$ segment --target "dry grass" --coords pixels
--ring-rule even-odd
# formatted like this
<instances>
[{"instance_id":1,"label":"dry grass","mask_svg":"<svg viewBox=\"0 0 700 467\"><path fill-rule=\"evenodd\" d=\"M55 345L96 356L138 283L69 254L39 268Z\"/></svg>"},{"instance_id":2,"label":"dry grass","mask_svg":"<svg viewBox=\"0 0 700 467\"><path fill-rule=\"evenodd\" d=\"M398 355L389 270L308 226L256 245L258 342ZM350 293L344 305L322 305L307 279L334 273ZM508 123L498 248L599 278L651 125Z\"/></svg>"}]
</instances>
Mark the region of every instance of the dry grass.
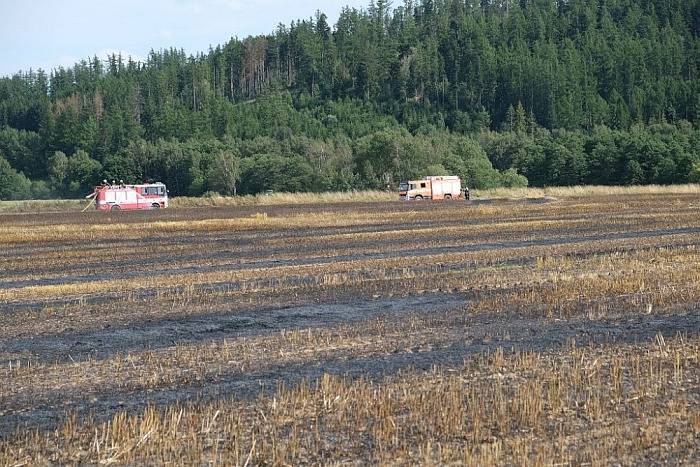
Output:
<instances>
[{"instance_id":1,"label":"dry grass","mask_svg":"<svg viewBox=\"0 0 700 467\"><path fill-rule=\"evenodd\" d=\"M506 355L502 350L471 358L458 368L435 368L427 372L404 372L378 383L362 379L352 381L326 375L313 384L303 383L287 389L280 385L275 394L250 401L224 401L195 405L176 405L160 409L149 407L139 414L118 413L104 423L70 417L57 430L47 433L19 433L0 444L0 462L9 464L126 463L226 464L233 465L268 463L277 465L329 463L387 463L407 465L457 463L471 465L499 464L538 465L620 463L630 465L655 459L683 464L697 460L700 425L697 412L700 359L700 340L684 337L667 340L659 334L651 343L641 346L570 347L559 353L530 352Z\"/></svg>"},{"instance_id":2,"label":"dry grass","mask_svg":"<svg viewBox=\"0 0 700 467\"><path fill-rule=\"evenodd\" d=\"M698 310L700 303L700 208L694 194L615 196L571 193L546 204L383 203L182 209L137 215L9 215L0 227L0 377L0 465L99 464L386 464L551 465L669 463L697 463L700 420L694 409L700 401Z\"/></svg>"},{"instance_id":3,"label":"dry grass","mask_svg":"<svg viewBox=\"0 0 700 467\"><path fill-rule=\"evenodd\" d=\"M238 196L176 197L171 199L171 208L243 206L269 206L369 202L383 202L398 201L397 192L377 191L354 191L348 192L303 193L278 193ZM609 186L579 186L565 187L472 189L472 198L507 198L512 199L563 198L599 196L658 195L700 194L700 184L680 185ZM87 203L83 200L48 200L0 201L0 214L5 213L76 212L83 209Z\"/></svg>"},{"instance_id":4,"label":"dry grass","mask_svg":"<svg viewBox=\"0 0 700 467\"><path fill-rule=\"evenodd\" d=\"M484 190L473 190L475 197L492 198L511 198L515 199L548 197L555 198L563 198L599 196L659 195L686 194L700 194L700 184L687 184L683 185L653 185L631 186L573 186L569 187L521 188L499 188Z\"/></svg>"},{"instance_id":5,"label":"dry grass","mask_svg":"<svg viewBox=\"0 0 700 467\"><path fill-rule=\"evenodd\" d=\"M51 212L74 211L81 211L87 203L82 200L25 200L23 201L0 201L0 213L32 213Z\"/></svg>"},{"instance_id":6,"label":"dry grass","mask_svg":"<svg viewBox=\"0 0 700 467\"><path fill-rule=\"evenodd\" d=\"M364 202L395 201L398 197L397 193L382 191L356 191L352 192L298 193L279 193L239 196L173 197L170 201L171 208L213 207L232 206L254 206L291 205ZM80 211L88 204L85 200L77 199L69 200L37 200L15 201L0 201L0 213L42 213L49 212Z\"/></svg>"},{"instance_id":7,"label":"dry grass","mask_svg":"<svg viewBox=\"0 0 700 467\"><path fill-rule=\"evenodd\" d=\"M286 204L309 204L332 203L396 201L398 197L397 193L382 191L354 191L349 192L301 193L276 193L230 197L224 196L198 197L177 197L172 199L172 207L199 207L244 206L266 206Z\"/></svg>"},{"instance_id":8,"label":"dry grass","mask_svg":"<svg viewBox=\"0 0 700 467\"><path fill-rule=\"evenodd\" d=\"M334 213L321 211L313 214L292 214L288 216L273 216L263 212L257 212L248 216L224 219L182 220L165 220L147 219L139 221L135 219L127 219L127 222L119 222L120 218L109 218L115 220L108 223L85 224L77 222L46 225L27 226L20 230L11 224L0 226L0 243L13 244L32 242L45 242L71 240L90 241L114 238L123 239L140 239L145 234L166 237L181 233L190 234L194 232L237 232L263 229L267 230L280 229L287 226L299 228L306 227L341 227L362 224L372 220L383 223L389 223L419 217L418 213L378 213L370 214L366 213L356 214L349 213L339 219Z\"/></svg>"}]
</instances>

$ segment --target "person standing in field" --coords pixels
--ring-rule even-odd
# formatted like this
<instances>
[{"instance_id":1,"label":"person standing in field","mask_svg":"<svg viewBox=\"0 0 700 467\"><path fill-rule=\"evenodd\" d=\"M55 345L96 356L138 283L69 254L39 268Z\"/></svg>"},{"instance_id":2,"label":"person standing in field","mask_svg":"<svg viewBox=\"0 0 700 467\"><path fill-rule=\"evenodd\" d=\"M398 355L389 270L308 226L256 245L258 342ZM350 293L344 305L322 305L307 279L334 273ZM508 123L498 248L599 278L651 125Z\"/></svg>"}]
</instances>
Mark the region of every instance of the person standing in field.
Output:
<instances>
[{"instance_id":1,"label":"person standing in field","mask_svg":"<svg viewBox=\"0 0 700 467\"><path fill-rule=\"evenodd\" d=\"M470 191L468 187L465 187L464 192L465 201L466 200L470 200Z\"/></svg>"}]
</instances>

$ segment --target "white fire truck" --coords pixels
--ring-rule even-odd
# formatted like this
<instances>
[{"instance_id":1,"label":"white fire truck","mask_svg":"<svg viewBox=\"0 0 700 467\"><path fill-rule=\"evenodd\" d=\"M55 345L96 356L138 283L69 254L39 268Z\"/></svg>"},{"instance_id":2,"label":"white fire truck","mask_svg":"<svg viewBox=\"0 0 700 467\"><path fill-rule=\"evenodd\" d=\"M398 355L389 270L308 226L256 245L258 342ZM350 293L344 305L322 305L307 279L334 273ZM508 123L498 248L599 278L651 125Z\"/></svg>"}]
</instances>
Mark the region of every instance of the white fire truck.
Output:
<instances>
[{"instance_id":1,"label":"white fire truck","mask_svg":"<svg viewBox=\"0 0 700 467\"><path fill-rule=\"evenodd\" d=\"M97 210L102 211L133 210L144 210L168 208L168 193L166 187L163 183L144 184L140 185L111 184L103 183L103 185L96 186L93 193L85 198L92 199Z\"/></svg>"},{"instance_id":2,"label":"white fire truck","mask_svg":"<svg viewBox=\"0 0 700 467\"><path fill-rule=\"evenodd\" d=\"M462 189L460 177L455 176L428 176L421 180L409 181L402 181L399 186L399 195L401 200L414 200L418 201L426 199L429 200L445 200L462 198Z\"/></svg>"}]
</instances>

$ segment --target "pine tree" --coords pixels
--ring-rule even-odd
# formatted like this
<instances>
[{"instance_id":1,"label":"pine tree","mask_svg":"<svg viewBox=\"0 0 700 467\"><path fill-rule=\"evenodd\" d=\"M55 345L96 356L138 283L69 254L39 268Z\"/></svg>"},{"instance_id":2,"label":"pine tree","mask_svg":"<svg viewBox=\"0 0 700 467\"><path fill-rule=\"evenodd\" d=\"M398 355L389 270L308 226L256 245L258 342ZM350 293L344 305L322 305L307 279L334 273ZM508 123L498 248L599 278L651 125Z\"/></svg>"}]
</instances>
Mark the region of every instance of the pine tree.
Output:
<instances>
[{"instance_id":1,"label":"pine tree","mask_svg":"<svg viewBox=\"0 0 700 467\"><path fill-rule=\"evenodd\" d=\"M526 133L528 126L527 119L527 114L521 102L519 101L516 109L515 114L513 126L515 131L519 133Z\"/></svg>"}]
</instances>

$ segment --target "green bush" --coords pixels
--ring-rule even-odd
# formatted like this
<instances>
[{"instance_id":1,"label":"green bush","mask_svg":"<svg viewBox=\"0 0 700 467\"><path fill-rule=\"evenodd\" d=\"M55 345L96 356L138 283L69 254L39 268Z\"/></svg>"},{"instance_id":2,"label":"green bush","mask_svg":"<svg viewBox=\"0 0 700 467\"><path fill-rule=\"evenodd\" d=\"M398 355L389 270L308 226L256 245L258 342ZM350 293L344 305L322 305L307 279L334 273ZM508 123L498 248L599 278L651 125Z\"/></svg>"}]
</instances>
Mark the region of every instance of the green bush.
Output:
<instances>
[{"instance_id":1,"label":"green bush","mask_svg":"<svg viewBox=\"0 0 700 467\"><path fill-rule=\"evenodd\" d=\"M688 175L688 180L692 183L700 183L700 161L694 163Z\"/></svg>"},{"instance_id":2,"label":"green bush","mask_svg":"<svg viewBox=\"0 0 700 467\"><path fill-rule=\"evenodd\" d=\"M442 176L453 175L441 164L430 164L425 168L424 173L425 176Z\"/></svg>"},{"instance_id":3,"label":"green bush","mask_svg":"<svg viewBox=\"0 0 700 467\"><path fill-rule=\"evenodd\" d=\"M500 185L505 187L516 188L524 188L528 186L528 181L526 177L518 173L516 169L510 168L501 173L500 179Z\"/></svg>"},{"instance_id":4,"label":"green bush","mask_svg":"<svg viewBox=\"0 0 700 467\"><path fill-rule=\"evenodd\" d=\"M209 190L226 195L235 195L237 192L237 182L240 176L238 159L230 152L222 151L215 156L208 169L206 177Z\"/></svg>"},{"instance_id":5,"label":"green bush","mask_svg":"<svg viewBox=\"0 0 700 467\"><path fill-rule=\"evenodd\" d=\"M31 181L21 172L14 170L6 159L0 156L0 200L17 200L30 198L31 193Z\"/></svg>"},{"instance_id":6,"label":"green bush","mask_svg":"<svg viewBox=\"0 0 700 467\"><path fill-rule=\"evenodd\" d=\"M68 189L74 195L78 195L83 193L89 191L91 187L100 182L100 173L102 169L101 163L91 158L88 153L82 150L78 150L74 155L68 158L67 173Z\"/></svg>"},{"instance_id":7,"label":"green bush","mask_svg":"<svg viewBox=\"0 0 700 467\"><path fill-rule=\"evenodd\" d=\"M67 175L68 177L68 158L62 151L57 151L48 159L48 166L49 180L52 187L55 191L61 192L65 190Z\"/></svg>"},{"instance_id":8,"label":"green bush","mask_svg":"<svg viewBox=\"0 0 700 467\"><path fill-rule=\"evenodd\" d=\"M264 154L242 159L241 164L241 182L240 191L245 194L254 194L271 190L277 192L296 192L311 191L313 184L313 169L305 158L298 156L292 156L288 157L268 154Z\"/></svg>"},{"instance_id":9,"label":"green bush","mask_svg":"<svg viewBox=\"0 0 700 467\"><path fill-rule=\"evenodd\" d=\"M45 180L35 180L31 182L31 199L49 199L53 198L54 194L49 185Z\"/></svg>"}]
</instances>

